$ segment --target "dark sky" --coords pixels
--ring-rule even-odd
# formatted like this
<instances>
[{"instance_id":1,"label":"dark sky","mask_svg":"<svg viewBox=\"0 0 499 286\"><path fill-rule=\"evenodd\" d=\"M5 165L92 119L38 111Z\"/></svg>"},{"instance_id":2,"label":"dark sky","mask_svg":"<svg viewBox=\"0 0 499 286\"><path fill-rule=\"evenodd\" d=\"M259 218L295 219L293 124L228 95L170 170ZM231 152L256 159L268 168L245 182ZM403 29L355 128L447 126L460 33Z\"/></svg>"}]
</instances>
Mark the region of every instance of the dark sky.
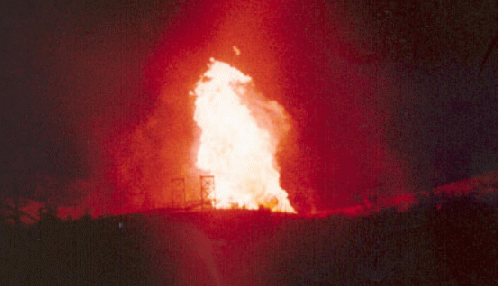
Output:
<instances>
[{"instance_id":1,"label":"dark sky","mask_svg":"<svg viewBox=\"0 0 499 286\"><path fill-rule=\"evenodd\" d=\"M254 78L256 88L269 99L279 101L291 114L293 129L283 144L279 159L282 170L282 184L296 202L313 195L321 209L347 205L361 196L375 192L384 195L425 190L434 185L497 169L497 44L480 73L480 64L492 39L497 36L497 10L478 28L462 27L455 18L443 23L429 21L437 16L427 17L428 35L418 34L417 15L398 26L389 26L398 18L405 19L404 13L423 7L404 7L389 1L386 7L366 2L348 3L284 1L218 1L25 1L19 4L13 1L2 9L0 63L2 174L6 191L16 182L25 182L34 176L57 182L48 195L57 195L61 202L77 204L94 192L109 198L102 210L126 195L131 183L153 192L165 181L157 176L174 175L176 169L191 162L190 147L196 136L188 93L206 68L210 56L228 62ZM234 56L232 45L241 49L241 56ZM450 38L442 43L440 30ZM471 5L469 9L485 9Z\"/></svg>"}]
</instances>

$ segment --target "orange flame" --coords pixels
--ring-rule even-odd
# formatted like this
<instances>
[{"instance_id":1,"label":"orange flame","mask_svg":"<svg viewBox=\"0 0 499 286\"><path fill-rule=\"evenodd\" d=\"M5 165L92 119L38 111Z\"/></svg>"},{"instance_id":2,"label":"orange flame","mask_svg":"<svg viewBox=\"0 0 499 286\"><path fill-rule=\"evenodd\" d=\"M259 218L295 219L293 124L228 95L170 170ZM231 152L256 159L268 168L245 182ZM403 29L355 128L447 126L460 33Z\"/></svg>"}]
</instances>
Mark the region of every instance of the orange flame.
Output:
<instances>
[{"instance_id":1,"label":"orange flame","mask_svg":"<svg viewBox=\"0 0 499 286\"><path fill-rule=\"evenodd\" d=\"M280 186L280 173L274 165L274 155L277 150L278 138L273 138L270 128L258 125L259 122L271 122L278 119L272 117L272 113L267 112L258 123L248 104L244 106L243 102L251 102L248 98L250 94L248 87L252 82L252 78L229 65L211 58L208 71L202 76L195 88L193 93L196 97L194 119L201 129L200 144L196 166L202 170L208 172L215 177L215 187L208 195L214 208L234 208L257 209L262 206L273 211L290 212L295 212L288 199L288 195ZM274 102L266 102L272 108L283 108Z\"/></svg>"}]
</instances>

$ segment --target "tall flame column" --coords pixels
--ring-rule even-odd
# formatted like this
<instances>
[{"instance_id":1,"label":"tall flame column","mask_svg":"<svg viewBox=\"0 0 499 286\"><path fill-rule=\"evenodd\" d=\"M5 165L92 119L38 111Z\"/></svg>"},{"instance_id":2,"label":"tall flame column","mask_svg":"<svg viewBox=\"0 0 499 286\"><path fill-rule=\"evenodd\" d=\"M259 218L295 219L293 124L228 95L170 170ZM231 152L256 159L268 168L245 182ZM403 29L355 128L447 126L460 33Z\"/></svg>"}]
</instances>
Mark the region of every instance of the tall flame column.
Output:
<instances>
[{"instance_id":1,"label":"tall flame column","mask_svg":"<svg viewBox=\"0 0 499 286\"><path fill-rule=\"evenodd\" d=\"M288 195L280 186L280 173L274 166L274 156L277 149L276 145L279 140L272 138L270 132L258 125L249 108L243 104L241 96L249 96L245 91L245 84L252 83L252 78L233 67L225 63L210 59L209 70L202 75L193 92L196 97L194 119L201 129L200 144L196 166L214 176L217 183L216 190L207 195L216 208L231 208L236 207L250 209L257 209L262 206L273 211L294 212L289 202Z\"/></svg>"}]
</instances>

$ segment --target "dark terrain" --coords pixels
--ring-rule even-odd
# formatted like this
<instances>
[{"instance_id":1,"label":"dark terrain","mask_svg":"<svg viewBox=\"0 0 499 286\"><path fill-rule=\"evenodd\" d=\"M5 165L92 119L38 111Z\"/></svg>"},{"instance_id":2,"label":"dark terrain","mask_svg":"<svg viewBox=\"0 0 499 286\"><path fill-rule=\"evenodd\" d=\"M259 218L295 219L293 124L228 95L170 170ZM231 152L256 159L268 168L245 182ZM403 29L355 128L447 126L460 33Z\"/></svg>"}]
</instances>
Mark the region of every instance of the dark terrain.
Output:
<instances>
[{"instance_id":1,"label":"dark terrain","mask_svg":"<svg viewBox=\"0 0 499 286\"><path fill-rule=\"evenodd\" d=\"M0 236L0 285L7 285L419 285L497 285L497 203L472 194L462 196L433 196L420 198L418 203L405 212L389 209L370 215L352 217L333 215L323 218L314 218L272 213L265 211L222 211L199 213L171 213L159 211L93 219L87 216L75 221L64 221L47 215L38 223L28 226L10 224L6 217L2 217Z\"/></svg>"}]
</instances>

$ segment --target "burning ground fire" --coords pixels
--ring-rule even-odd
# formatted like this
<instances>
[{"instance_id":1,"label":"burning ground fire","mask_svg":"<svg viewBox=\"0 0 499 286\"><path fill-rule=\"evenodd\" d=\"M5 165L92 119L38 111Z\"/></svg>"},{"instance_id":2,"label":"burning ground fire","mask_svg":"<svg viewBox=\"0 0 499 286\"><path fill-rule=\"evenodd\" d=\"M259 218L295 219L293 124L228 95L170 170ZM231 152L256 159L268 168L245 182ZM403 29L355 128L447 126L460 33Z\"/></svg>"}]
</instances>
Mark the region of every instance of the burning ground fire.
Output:
<instances>
[{"instance_id":1,"label":"burning ground fire","mask_svg":"<svg viewBox=\"0 0 499 286\"><path fill-rule=\"evenodd\" d=\"M222 209L233 208L257 209L262 206L273 211L288 212L295 212L288 199L288 195L280 186L280 174L274 160L279 141L279 132L273 132L276 128L272 128L272 123L283 119L279 117L283 110L281 106L275 102L255 100L251 90L252 78L229 65L211 58L208 71L202 75L192 94L196 96L194 118L201 130L200 143L196 165L200 169L214 176L216 186L209 191L208 198L212 203L213 207Z\"/></svg>"}]
</instances>

